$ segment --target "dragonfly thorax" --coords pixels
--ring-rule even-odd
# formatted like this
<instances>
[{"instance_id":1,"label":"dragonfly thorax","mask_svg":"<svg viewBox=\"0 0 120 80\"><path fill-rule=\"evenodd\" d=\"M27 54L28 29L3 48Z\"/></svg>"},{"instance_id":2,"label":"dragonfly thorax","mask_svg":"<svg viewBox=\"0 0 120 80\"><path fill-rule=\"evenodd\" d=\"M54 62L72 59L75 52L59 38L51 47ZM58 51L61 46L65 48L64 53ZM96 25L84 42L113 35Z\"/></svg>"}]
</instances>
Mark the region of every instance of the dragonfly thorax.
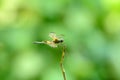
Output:
<instances>
[{"instance_id":1,"label":"dragonfly thorax","mask_svg":"<svg viewBox=\"0 0 120 80\"><path fill-rule=\"evenodd\" d=\"M56 39L52 42L57 43L61 43L65 40L59 39L61 40L57 39Z\"/></svg>"}]
</instances>

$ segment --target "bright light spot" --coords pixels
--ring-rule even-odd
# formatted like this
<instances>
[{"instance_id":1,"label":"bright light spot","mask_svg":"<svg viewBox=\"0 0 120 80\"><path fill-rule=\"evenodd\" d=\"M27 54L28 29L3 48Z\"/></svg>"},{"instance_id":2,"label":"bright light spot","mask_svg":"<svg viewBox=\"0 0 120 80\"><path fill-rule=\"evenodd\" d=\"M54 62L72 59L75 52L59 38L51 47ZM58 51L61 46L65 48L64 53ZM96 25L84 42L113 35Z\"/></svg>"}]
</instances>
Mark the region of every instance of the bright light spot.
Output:
<instances>
[{"instance_id":1,"label":"bright light spot","mask_svg":"<svg viewBox=\"0 0 120 80\"><path fill-rule=\"evenodd\" d=\"M13 68L13 74L18 77L23 79L30 78L31 76L31 78L38 74L43 67L43 65L41 57L37 54L33 53L30 53L26 54L27 53L19 55L18 56L17 58L16 56L15 62L12 64L14 65Z\"/></svg>"}]
</instances>

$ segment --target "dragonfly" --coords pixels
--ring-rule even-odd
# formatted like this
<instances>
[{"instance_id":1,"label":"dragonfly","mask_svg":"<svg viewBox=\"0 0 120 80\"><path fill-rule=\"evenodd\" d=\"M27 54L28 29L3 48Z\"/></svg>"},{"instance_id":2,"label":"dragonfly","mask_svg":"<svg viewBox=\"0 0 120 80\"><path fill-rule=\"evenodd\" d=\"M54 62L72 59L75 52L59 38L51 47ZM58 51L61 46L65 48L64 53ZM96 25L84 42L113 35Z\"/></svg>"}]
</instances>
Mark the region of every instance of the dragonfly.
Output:
<instances>
[{"instance_id":1,"label":"dragonfly","mask_svg":"<svg viewBox=\"0 0 120 80\"><path fill-rule=\"evenodd\" d=\"M50 34L49 32L49 37L53 40L44 41L38 42L40 41L33 42L36 44L46 44L54 48L58 47L58 46L64 42L64 38L63 40L62 35L57 35L53 32L51 32ZM65 71L63 66L63 62L65 54L65 46L61 47L63 48L62 52L62 56L60 61L60 65L62 73L64 80L66 80L66 76Z\"/></svg>"},{"instance_id":2,"label":"dragonfly","mask_svg":"<svg viewBox=\"0 0 120 80\"><path fill-rule=\"evenodd\" d=\"M36 44L46 44L54 48L58 47L58 45L62 44L64 41L62 37L62 35L57 35L53 32L51 32L50 31L49 36L52 40L51 41L47 40L49 41L44 41L38 42L40 41L33 42Z\"/></svg>"}]
</instances>

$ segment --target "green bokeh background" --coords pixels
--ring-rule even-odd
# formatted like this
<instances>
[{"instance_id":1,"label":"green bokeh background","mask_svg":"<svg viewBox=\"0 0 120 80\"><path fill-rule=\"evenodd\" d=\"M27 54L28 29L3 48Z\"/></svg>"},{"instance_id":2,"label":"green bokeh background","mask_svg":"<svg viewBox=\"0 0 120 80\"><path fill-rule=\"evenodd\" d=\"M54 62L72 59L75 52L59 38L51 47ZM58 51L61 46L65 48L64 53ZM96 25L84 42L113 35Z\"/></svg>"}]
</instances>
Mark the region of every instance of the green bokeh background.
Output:
<instances>
[{"instance_id":1,"label":"green bokeh background","mask_svg":"<svg viewBox=\"0 0 120 80\"><path fill-rule=\"evenodd\" d=\"M66 71L67 80L120 80L120 0L0 0L0 80L63 80L62 73L59 64L61 56L61 52L60 48L51 48L50 46L42 44L43 45L36 45L32 43L35 41L49 40L48 36L49 32L54 32L57 34L63 34L65 42L64 43L66 46L66 53L64 62L64 66Z\"/></svg>"}]
</instances>

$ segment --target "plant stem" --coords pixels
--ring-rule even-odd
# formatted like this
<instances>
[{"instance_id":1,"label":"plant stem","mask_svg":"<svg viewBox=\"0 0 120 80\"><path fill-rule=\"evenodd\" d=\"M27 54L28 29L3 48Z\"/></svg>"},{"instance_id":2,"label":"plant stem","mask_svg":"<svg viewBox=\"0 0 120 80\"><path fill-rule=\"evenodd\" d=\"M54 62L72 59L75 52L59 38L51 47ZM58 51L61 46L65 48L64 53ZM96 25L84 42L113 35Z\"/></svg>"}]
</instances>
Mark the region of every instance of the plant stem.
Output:
<instances>
[{"instance_id":1,"label":"plant stem","mask_svg":"<svg viewBox=\"0 0 120 80\"><path fill-rule=\"evenodd\" d=\"M65 54L65 47L63 47L62 57L61 58L60 65L62 72L62 73L64 80L66 80L66 76L65 71L63 65L64 58Z\"/></svg>"}]
</instances>

